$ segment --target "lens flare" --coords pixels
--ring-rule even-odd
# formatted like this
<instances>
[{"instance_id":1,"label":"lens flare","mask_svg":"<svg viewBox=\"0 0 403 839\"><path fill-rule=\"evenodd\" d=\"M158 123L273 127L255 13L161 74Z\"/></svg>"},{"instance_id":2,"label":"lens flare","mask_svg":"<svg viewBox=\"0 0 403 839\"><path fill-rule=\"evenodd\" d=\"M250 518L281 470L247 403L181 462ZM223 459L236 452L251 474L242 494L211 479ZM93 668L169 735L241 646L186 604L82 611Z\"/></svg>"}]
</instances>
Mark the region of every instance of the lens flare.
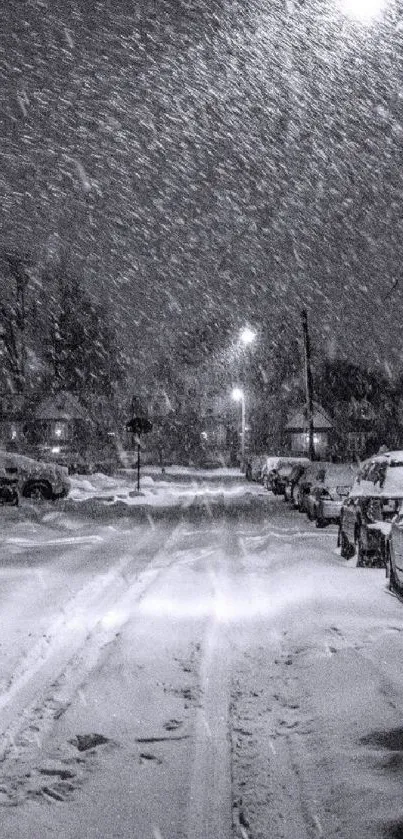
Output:
<instances>
[{"instance_id":1,"label":"lens flare","mask_svg":"<svg viewBox=\"0 0 403 839\"><path fill-rule=\"evenodd\" d=\"M365 23L370 22L384 11L386 4L386 0L340 0L340 7L343 13L356 20Z\"/></svg>"}]
</instances>

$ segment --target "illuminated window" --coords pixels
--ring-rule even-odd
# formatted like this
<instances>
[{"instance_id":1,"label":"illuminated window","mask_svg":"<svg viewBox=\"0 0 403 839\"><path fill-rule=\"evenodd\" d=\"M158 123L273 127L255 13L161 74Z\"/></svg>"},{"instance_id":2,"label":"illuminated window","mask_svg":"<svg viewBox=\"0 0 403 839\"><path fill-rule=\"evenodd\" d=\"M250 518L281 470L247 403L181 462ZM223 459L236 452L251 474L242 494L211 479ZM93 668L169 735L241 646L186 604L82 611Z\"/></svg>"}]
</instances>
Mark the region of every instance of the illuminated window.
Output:
<instances>
[{"instance_id":1,"label":"illuminated window","mask_svg":"<svg viewBox=\"0 0 403 839\"><path fill-rule=\"evenodd\" d=\"M56 439L60 440L66 438L66 427L65 423L57 422L56 422L54 426L54 430L53 435Z\"/></svg>"}]
</instances>

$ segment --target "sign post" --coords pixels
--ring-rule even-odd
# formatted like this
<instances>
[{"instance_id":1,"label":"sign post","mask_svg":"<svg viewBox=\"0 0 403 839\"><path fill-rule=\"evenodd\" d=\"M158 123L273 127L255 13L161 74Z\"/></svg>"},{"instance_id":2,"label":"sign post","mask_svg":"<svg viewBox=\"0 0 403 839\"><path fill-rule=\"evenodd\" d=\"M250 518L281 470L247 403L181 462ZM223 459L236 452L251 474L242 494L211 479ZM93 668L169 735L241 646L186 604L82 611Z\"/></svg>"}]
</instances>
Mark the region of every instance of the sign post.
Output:
<instances>
[{"instance_id":1,"label":"sign post","mask_svg":"<svg viewBox=\"0 0 403 839\"><path fill-rule=\"evenodd\" d=\"M126 430L134 435L134 442L137 446L137 490L140 491L140 465L141 459L140 455L141 449L141 433L149 433L152 429L152 422L145 417L134 417L126 423Z\"/></svg>"},{"instance_id":2,"label":"sign post","mask_svg":"<svg viewBox=\"0 0 403 839\"><path fill-rule=\"evenodd\" d=\"M314 416L313 393L313 383L311 365L311 353L307 309L302 309L302 324L304 344L305 378L306 400L306 409L308 425L308 447L310 460L315 461L314 430Z\"/></svg>"}]
</instances>

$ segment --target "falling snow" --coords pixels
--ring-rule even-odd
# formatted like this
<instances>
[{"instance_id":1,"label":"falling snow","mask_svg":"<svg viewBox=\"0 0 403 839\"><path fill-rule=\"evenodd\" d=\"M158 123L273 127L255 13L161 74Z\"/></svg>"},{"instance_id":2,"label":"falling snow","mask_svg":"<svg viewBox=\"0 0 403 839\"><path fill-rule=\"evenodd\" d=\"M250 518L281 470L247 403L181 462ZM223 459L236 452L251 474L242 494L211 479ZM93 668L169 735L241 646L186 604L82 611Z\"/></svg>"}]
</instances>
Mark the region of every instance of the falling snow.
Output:
<instances>
[{"instance_id":1,"label":"falling snow","mask_svg":"<svg viewBox=\"0 0 403 839\"><path fill-rule=\"evenodd\" d=\"M222 0L194 7L183 2L143 3L138 9L117 11L111 2L27 3L22 8L9 2L3 32L1 87L3 126L1 195L3 240L11 247L23 242L38 263L46 259L48 243L58 235L85 284L110 301L131 358L155 350L155 340L169 346L185 322L233 320L268 318L276 341L284 318L293 333L302 302L314 316L314 339L336 341L340 353L354 358L400 364L402 348L399 334L401 289L385 300L387 291L399 277L402 245L400 213L401 201L402 48L398 5L363 25L342 12L337 5L318 2L265 4L256 0L233 4Z\"/></svg>"}]
</instances>

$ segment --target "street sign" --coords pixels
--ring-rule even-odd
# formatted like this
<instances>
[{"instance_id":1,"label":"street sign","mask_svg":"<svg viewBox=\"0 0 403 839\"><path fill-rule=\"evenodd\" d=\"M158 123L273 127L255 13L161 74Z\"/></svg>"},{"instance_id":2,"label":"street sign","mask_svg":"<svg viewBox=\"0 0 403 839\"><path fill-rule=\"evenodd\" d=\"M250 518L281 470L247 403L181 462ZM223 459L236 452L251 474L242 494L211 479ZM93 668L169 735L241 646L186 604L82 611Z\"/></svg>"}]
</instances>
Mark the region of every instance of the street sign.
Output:
<instances>
[{"instance_id":1,"label":"street sign","mask_svg":"<svg viewBox=\"0 0 403 839\"><path fill-rule=\"evenodd\" d=\"M126 431L134 435L134 442L137 447L137 489L140 490L140 466L141 434L146 434L151 432L153 426L151 421L148 418L140 416L141 417L134 417L126 423Z\"/></svg>"},{"instance_id":2,"label":"street sign","mask_svg":"<svg viewBox=\"0 0 403 839\"><path fill-rule=\"evenodd\" d=\"M148 418L144 417L134 417L126 423L126 431L138 435L150 433L153 427L152 422Z\"/></svg>"}]
</instances>

